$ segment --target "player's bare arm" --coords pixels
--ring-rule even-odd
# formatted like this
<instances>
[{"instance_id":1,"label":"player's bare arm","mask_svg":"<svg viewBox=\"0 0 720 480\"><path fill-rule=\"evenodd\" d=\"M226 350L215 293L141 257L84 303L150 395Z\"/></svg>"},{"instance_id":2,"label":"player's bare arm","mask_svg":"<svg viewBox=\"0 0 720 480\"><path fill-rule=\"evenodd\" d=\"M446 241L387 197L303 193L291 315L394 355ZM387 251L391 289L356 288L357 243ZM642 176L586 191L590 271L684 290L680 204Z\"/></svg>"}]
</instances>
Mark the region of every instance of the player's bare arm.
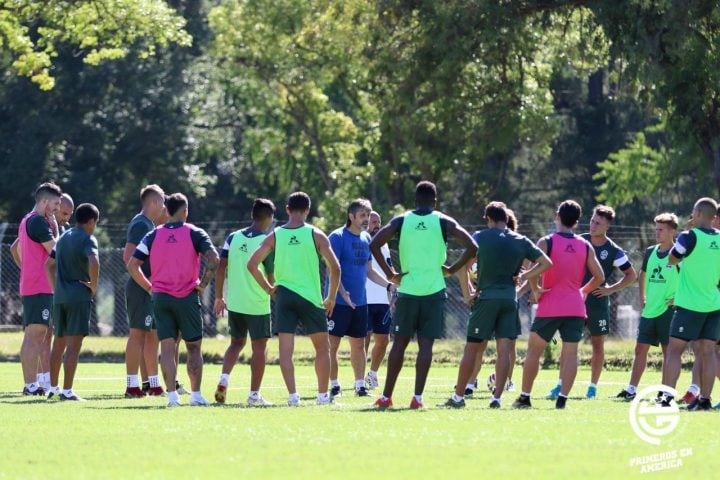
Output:
<instances>
[{"instance_id":1,"label":"player's bare arm","mask_svg":"<svg viewBox=\"0 0 720 480\"><path fill-rule=\"evenodd\" d=\"M588 245L588 254L586 264L588 270L593 277L582 287L581 291L584 297L601 285L605 280L603 271L595 253L594 248Z\"/></svg>"},{"instance_id":2,"label":"player's bare arm","mask_svg":"<svg viewBox=\"0 0 720 480\"><path fill-rule=\"evenodd\" d=\"M126 266L129 274L137 284L147 292L149 293L151 292L152 284L142 271L141 267L144 261L134 257L131 257Z\"/></svg>"},{"instance_id":3,"label":"player's bare arm","mask_svg":"<svg viewBox=\"0 0 720 480\"><path fill-rule=\"evenodd\" d=\"M443 271L445 276L452 276L462 268L477 255L477 245L471 235L452 218L445 216L444 218L447 223L447 233L448 237L452 237L465 248L464 252L450 267L443 266Z\"/></svg>"},{"instance_id":4,"label":"player's bare arm","mask_svg":"<svg viewBox=\"0 0 720 480\"><path fill-rule=\"evenodd\" d=\"M398 233L399 229L398 227L401 217L394 217L388 224L381 228L373 238L370 244L370 251L388 280L389 281L396 284L400 284L402 274L394 271L394 270L387 262L382 254L381 247L386 244Z\"/></svg>"},{"instance_id":5,"label":"player's bare arm","mask_svg":"<svg viewBox=\"0 0 720 480\"><path fill-rule=\"evenodd\" d=\"M340 282L340 265L335 255L330 246L329 240L325 234L318 229L314 229L313 234L316 246L327 267L329 282L327 296L323 303L325 306L327 317L331 316L334 309L336 297Z\"/></svg>"},{"instance_id":6,"label":"player's bare arm","mask_svg":"<svg viewBox=\"0 0 720 480\"><path fill-rule=\"evenodd\" d=\"M221 315L227 306L223 295L226 271L227 269L227 258L220 258L218 267L215 273L215 292L214 311L216 315Z\"/></svg>"},{"instance_id":7,"label":"player's bare arm","mask_svg":"<svg viewBox=\"0 0 720 480\"><path fill-rule=\"evenodd\" d=\"M92 295L96 294L98 285L100 268L100 263L97 255L88 255L88 265L89 281L79 281L84 285L91 291Z\"/></svg>"},{"instance_id":8,"label":"player's bare arm","mask_svg":"<svg viewBox=\"0 0 720 480\"><path fill-rule=\"evenodd\" d=\"M273 281L271 284L268 280L262 273L258 267L275 248L275 235L273 231L265 239L257 250L252 255L248 261L247 268L255 280L265 292L273 296L275 292L274 279L273 275Z\"/></svg>"},{"instance_id":9,"label":"player's bare arm","mask_svg":"<svg viewBox=\"0 0 720 480\"><path fill-rule=\"evenodd\" d=\"M204 253L203 256L206 262L206 266L201 280L198 286L197 285L197 289L201 294L212 279L218 267L219 261L219 256L217 252L213 247Z\"/></svg>"}]
</instances>

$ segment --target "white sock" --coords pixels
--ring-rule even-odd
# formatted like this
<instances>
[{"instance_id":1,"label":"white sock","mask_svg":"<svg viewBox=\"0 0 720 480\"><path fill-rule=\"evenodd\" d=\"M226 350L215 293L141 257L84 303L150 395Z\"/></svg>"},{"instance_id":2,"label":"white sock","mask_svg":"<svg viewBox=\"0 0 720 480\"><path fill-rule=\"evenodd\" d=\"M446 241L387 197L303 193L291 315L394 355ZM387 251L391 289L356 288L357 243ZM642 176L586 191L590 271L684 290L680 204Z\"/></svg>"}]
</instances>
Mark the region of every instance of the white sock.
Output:
<instances>
[{"instance_id":1,"label":"white sock","mask_svg":"<svg viewBox=\"0 0 720 480\"><path fill-rule=\"evenodd\" d=\"M297 393L293 393L289 394L289 400L292 401L299 401L300 399L299 394Z\"/></svg>"},{"instance_id":2,"label":"white sock","mask_svg":"<svg viewBox=\"0 0 720 480\"><path fill-rule=\"evenodd\" d=\"M53 393L58 394L60 393L60 390L58 386L51 386L50 389Z\"/></svg>"},{"instance_id":3,"label":"white sock","mask_svg":"<svg viewBox=\"0 0 720 480\"><path fill-rule=\"evenodd\" d=\"M476 390L475 389L475 387L474 383L467 383L466 385L466 389Z\"/></svg>"},{"instance_id":4,"label":"white sock","mask_svg":"<svg viewBox=\"0 0 720 480\"><path fill-rule=\"evenodd\" d=\"M160 387L160 383L158 374L153 376L149 376L148 378L149 384L151 388L155 388Z\"/></svg>"},{"instance_id":5,"label":"white sock","mask_svg":"<svg viewBox=\"0 0 720 480\"><path fill-rule=\"evenodd\" d=\"M384 393L382 396L381 394L380 400L385 401L389 400L390 398L385 396Z\"/></svg>"},{"instance_id":6,"label":"white sock","mask_svg":"<svg viewBox=\"0 0 720 480\"><path fill-rule=\"evenodd\" d=\"M139 386L139 376L137 375L127 375L127 387L130 388L138 388Z\"/></svg>"},{"instance_id":7,"label":"white sock","mask_svg":"<svg viewBox=\"0 0 720 480\"><path fill-rule=\"evenodd\" d=\"M530 398L530 393L522 392L521 391L521 395Z\"/></svg>"},{"instance_id":8,"label":"white sock","mask_svg":"<svg viewBox=\"0 0 720 480\"><path fill-rule=\"evenodd\" d=\"M419 403L423 403L423 398L422 394L420 395L414 395L415 400Z\"/></svg>"},{"instance_id":9,"label":"white sock","mask_svg":"<svg viewBox=\"0 0 720 480\"><path fill-rule=\"evenodd\" d=\"M325 401L329 400L329 396L328 392L324 392L322 393L318 393L317 398L318 400Z\"/></svg>"},{"instance_id":10,"label":"white sock","mask_svg":"<svg viewBox=\"0 0 720 480\"><path fill-rule=\"evenodd\" d=\"M172 390L174 391L168 392L168 398L169 402L179 402L180 400L180 398L177 392L178 391Z\"/></svg>"},{"instance_id":11,"label":"white sock","mask_svg":"<svg viewBox=\"0 0 720 480\"><path fill-rule=\"evenodd\" d=\"M501 398L497 398L493 396L491 396L491 402L496 402L500 403L501 402Z\"/></svg>"},{"instance_id":12,"label":"white sock","mask_svg":"<svg viewBox=\"0 0 720 480\"><path fill-rule=\"evenodd\" d=\"M332 380L331 381L331 387L340 387L340 384L338 380L336 379Z\"/></svg>"},{"instance_id":13,"label":"white sock","mask_svg":"<svg viewBox=\"0 0 720 480\"><path fill-rule=\"evenodd\" d=\"M691 384L689 388L688 387L688 392L692 393L693 395L698 396L700 392L700 390L699 386L695 384Z\"/></svg>"},{"instance_id":14,"label":"white sock","mask_svg":"<svg viewBox=\"0 0 720 480\"><path fill-rule=\"evenodd\" d=\"M73 394L72 389L72 388L68 389L64 389L62 390L62 394L67 397L67 396L71 396Z\"/></svg>"},{"instance_id":15,"label":"white sock","mask_svg":"<svg viewBox=\"0 0 720 480\"><path fill-rule=\"evenodd\" d=\"M25 386L29 391L34 392L39 388L39 387L38 383L34 382L30 383L25 385Z\"/></svg>"},{"instance_id":16,"label":"white sock","mask_svg":"<svg viewBox=\"0 0 720 480\"><path fill-rule=\"evenodd\" d=\"M377 371L371 370L368 371L368 376L374 378L378 377L377 376Z\"/></svg>"},{"instance_id":17,"label":"white sock","mask_svg":"<svg viewBox=\"0 0 720 480\"><path fill-rule=\"evenodd\" d=\"M559 393L558 396L561 397L568 399L566 398L568 398L567 395L565 395L561 393Z\"/></svg>"},{"instance_id":18,"label":"white sock","mask_svg":"<svg viewBox=\"0 0 720 480\"><path fill-rule=\"evenodd\" d=\"M253 398L257 398L261 395L259 395L259 391L250 391L250 392L249 396Z\"/></svg>"},{"instance_id":19,"label":"white sock","mask_svg":"<svg viewBox=\"0 0 720 480\"><path fill-rule=\"evenodd\" d=\"M195 400L196 399L201 399L203 398L200 391L195 391L191 392L191 399Z\"/></svg>"},{"instance_id":20,"label":"white sock","mask_svg":"<svg viewBox=\"0 0 720 480\"><path fill-rule=\"evenodd\" d=\"M464 400L464 397L458 395L454 393L452 395L452 400L456 402L460 402Z\"/></svg>"},{"instance_id":21,"label":"white sock","mask_svg":"<svg viewBox=\"0 0 720 480\"><path fill-rule=\"evenodd\" d=\"M39 375L40 379L39 383L42 387L47 389L50 385L50 372L44 372Z\"/></svg>"},{"instance_id":22,"label":"white sock","mask_svg":"<svg viewBox=\"0 0 720 480\"><path fill-rule=\"evenodd\" d=\"M628 385L628 386L626 389L627 392L631 394L635 394L636 392L636 386L632 385Z\"/></svg>"},{"instance_id":23,"label":"white sock","mask_svg":"<svg viewBox=\"0 0 720 480\"><path fill-rule=\"evenodd\" d=\"M37 373L36 376L36 382L38 385L42 385L43 376L42 373Z\"/></svg>"},{"instance_id":24,"label":"white sock","mask_svg":"<svg viewBox=\"0 0 720 480\"><path fill-rule=\"evenodd\" d=\"M364 379L360 379L355 381L355 388L356 390L363 387L367 387L366 386Z\"/></svg>"},{"instance_id":25,"label":"white sock","mask_svg":"<svg viewBox=\"0 0 720 480\"><path fill-rule=\"evenodd\" d=\"M223 373L222 373L220 377L219 384L224 386L228 386L229 382L229 374Z\"/></svg>"}]
</instances>

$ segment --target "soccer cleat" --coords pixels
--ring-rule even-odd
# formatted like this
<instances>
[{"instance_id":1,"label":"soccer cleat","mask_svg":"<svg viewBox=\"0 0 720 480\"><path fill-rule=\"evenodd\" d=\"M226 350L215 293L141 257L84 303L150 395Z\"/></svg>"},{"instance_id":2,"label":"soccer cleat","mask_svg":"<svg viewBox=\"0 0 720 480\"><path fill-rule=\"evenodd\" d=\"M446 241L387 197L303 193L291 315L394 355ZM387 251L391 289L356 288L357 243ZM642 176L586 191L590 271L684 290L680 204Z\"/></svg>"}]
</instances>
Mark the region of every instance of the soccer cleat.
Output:
<instances>
[{"instance_id":1,"label":"soccer cleat","mask_svg":"<svg viewBox=\"0 0 720 480\"><path fill-rule=\"evenodd\" d=\"M505 391L511 392L515 391L515 386L511 379L508 379L505 386Z\"/></svg>"},{"instance_id":2,"label":"soccer cleat","mask_svg":"<svg viewBox=\"0 0 720 480\"><path fill-rule=\"evenodd\" d=\"M61 390L57 387L51 387L48 391L47 398L49 400L58 398L61 392Z\"/></svg>"},{"instance_id":3,"label":"soccer cleat","mask_svg":"<svg viewBox=\"0 0 720 480\"><path fill-rule=\"evenodd\" d=\"M590 387L589 385L586 394L586 399L596 399L597 397L597 387L591 385Z\"/></svg>"},{"instance_id":4,"label":"soccer cleat","mask_svg":"<svg viewBox=\"0 0 720 480\"><path fill-rule=\"evenodd\" d=\"M687 406L687 411L702 411L709 410L713 409L710 398L699 398L698 396L698 400Z\"/></svg>"},{"instance_id":5,"label":"soccer cleat","mask_svg":"<svg viewBox=\"0 0 720 480\"><path fill-rule=\"evenodd\" d=\"M138 387L127 387L125 392L124 395L125 398L141 398L146 396L145 392Z\"/></svg>"},{"instance_id":6,"label":"soccer cleat","mask_svg":"<svg viewBox=\"0 0 720 480\"><path fill-rule=\"evenodd\" d=\"M532 406L529 396L526 396L521 394L514 402L512 406L517 409L522 409L531 408Z\"/></svg>"},{"instance_id":7,"label":"soccer cleat","mask_svg":"<svg viewBox=\"0 0 720 480\"><path fill-rule=\"evenodd\" d=\"M299 407L301 402L299 397L297 398L289 398L287 402L288 406L293 407Z\"/></svg>"},{"instance_id":8,"label":"soccer cleat","mask_svg":"<svg viewBox=\"0 0 720 480\"><path fill-rule=\"evenodd\" d=\"M258 394L257 396L249 396L247 400L247 405L251 407L269 407L274 405L261 397L263 396Z\"/></svg>"},{"instance_id":9,"label":"soccer cleat","mask_svg":"<svg viewBox=\"0 0 720 480\"><path fill-rule=\"evenodd\" d=\"M330 395L326 396L328 397L322 398L318 397L316 400L316 404L320 406L325 406L330 405L334 403L334 399L335 398Z\"/></svg>"},{"instance_id":10,"label":"soccer cleat","mask_svg":"<svg viewBox=\"0 0 720 480\"><path fill-rule=\"evenodd\" d=\"M355 395L360 397L364 397L373 396L373 395L369 393L368 389L365 387L360 387L355 390Z\"/></svg>"},{"instance_id":11,"label":"soccer cleat","mask_svg":"<svg viewBox=\"0 0 720 480\"><path fill-rule=\"evenodd\" d=\"M195 397L191 397L189 404L191 406L207 406L210 404L209 403L205 398L200 395Z\"/></svg>"},{"instance_id":12,"label":"soccer cleat","mask_svg":"<svg viewBox=\"0 0 720 480\"><path fill-rule=\"evenodd\" d=\"M501 406L501 404L499 400L494 399L490 401L489 408L494 409L499 409Z\"/></svg>"},{"instance_id":13,"label":"soccer cleat","mask_svg":"<svg viewBox=\"0 0 720 480\"><path fill-rule=\"evenodd\" d=\"M558 409L565 409L566 404L567 400L567 397L562 396L558 395L558 399L557 397L556 402L555 408Z\"/></svg>"},{"instance_id":14,"label":"soccer cleat","mask_svg":"<svg viewBox=\"0 0 720 480\"><path fill-rule=\"evenodd\" d=\"M368 389L371 390L379 387L379 384L377 376L372 376L368 373L365 378L365 382Z\"/></svg>"},{"instance_id":15,"label":"soccer cleat","mask_svg":"<svg viewBox=\"0 0 720 480\"><path fill-rule=\"evenodd\" d=\"M663 407L670 407L674 401L674 397L664 392L660 391L656 397L655 399L655 403L662 406Z\"/></svg>"},{"instance_id":16,"label":"soccer cleat","mask_svg":"<svg viewBox=\"0 0 720 480\"><path fill-rule=\"evenodd\" d=\"M413 395L411 402L409 406L410 409L420 409L424 408L424 404L421 402L417 401L417 400Z\"/></svg>"},{"instance_id":17,"label":"soccer cleat","mask_svg":"<svg viewBox=\"0 0 720 480\"><path fill-rule=\"evenodd\" d=\"M560 385L556 385L548 394L545 399L552 400L556 400L561 390L561 386Z\"/></svg>"},{"instance_id":18,"label":"soccer cleat","mask_svg":"<svg viewBox=\"0 0 720 480\"><path fill-rule=\"evenodd\" d=\"M181 405L179 399L177 400L170 400L167 405L167 407L171 408L174 407L180 407Z\"/></svg>"},{"instance_id":19,"label":"soccer cleat","mask_svg":"<svg viewBox=\"0 0 720 480\"><path fill-rule=\"evenodd\" d=\"M176 379L175 385L178 395L188 395L189 393Z\"/></svg>"},{"instance_id":20,"label":"soccer cleat","mask_svg":"<svg viewBox=\"0 0 720 480\"><path fill-rule=\"evenodd\" d=\"M330 395L331 397L342 396L341 387L338 385L331 387Z\"/></svg>"},{"instance_id":21,"label":"soccer cleat","mask_svg":"<svg viewBox=\"0 0 720 480\"><path fill-rule=\"evenodd\" d=\"M466 396L473 396L474 392L474 389L472 388L466 387L464 394Z\"/></svg>"},{"instance_id":22,"label":"soccer cleat","mask_svg":"<svg viewBox=\"0 0 720 480\"><path fill-rule=\"evenodd\" d=\"M690 391L687 391L683 397L678 401L678 403L683 404L688 404L688 405L694 402L698 397L699 396L694 394Z\"/></svg>"},{"instance_id":23,"label":"soccer cleat","mask_svg":"<svg viewBox=\"0 0 720 480\"><path fill-rule=\"evenodd\" d=\"M227 386L220 384L218 384L214 395L215 401L220 404L224 404L226 400L227 388Z\"/></svg>"},{"instance_id":24,"label":"soccer cleat","mask_svg":"<svg viewBox=\"0 0 720 480\"><path fill-rule=\"evenodd\" d=\"M717 410L720 410L720 402L713 407L713 408Z\"/></svg>"},{"instance_id":25,"label":"soccer cleat","mask_svg":"<svg viewBox=\"0 0 720 480\"><path fill-rule=\"evenodd\" d=\"M380 396L373 404L373 406L379 409L384 409L391 408L393 405L392 399L390 398L385 399L381 397Z\"/></svg>"},{"instance_id":26,"label":"soccer cleat","mask_svg":"<svg viewBox=\"0 0 720 480\"><path fill-rule=\"evenodd\" d=\"M148 390L147 395L150 396L162 396L166 395L162 387L158 386L159 387L150 387Z\"/></svg>"},{"instance_id":27,"label":"soccer cleat","mask_svg":"<svg viewBox=\"0 0 720 480\"><path fill-rule=\"evenodd\" d=\"M59 399L62 401L74 401L85 402L86 400L78 396L73 392L71 392L69 396L64 393L59 394Z\"/></svg>"},{"instance_id":28,"label":"soccer cleat","mask_svg":"<svg viewBox=\"0 0 720 480\"><path fill-rule=\"evenodd\" d=\"M150 386L150 382L148 381L143 381L142 384L141 390L147 395L151 387Z\"/></svg>"},{"instance_id":29,"label":"soccer cleat","mask_svg":"<svg viewBox=\"0 0 720 480\"><path fill-rule=\"evenodd\" d=\"M464 408L466 405L464 399L459 400L461 401L455 401L451 396L446 402L437 405L438 407L451 408L459 409L460 408ZM414 396L413 399L414 401Z\"/></svg>"},{"instance_id":30,"label":"soccer cleat","mask_svg":"<svg viewBox=\"0 0 720 480\"><path fill-rule=\"evenodd\" d=\"M45 396L46 392L43 388L38 386L35 390L31 390L27 387L24 387L22 393L23 395L32 396Z\"/></svg>"},{"instance_id":31,"label":"soccer cleat","mask_svg":"<svg viewBox=\"0 0 720 480\"><path fill-rule=\"evenodd\" d=\"M615 398L620 399L626 400L627 401L631 401L636 397L636 393L630 393L626 390L624 389L619 393L617 394Z\"/></svg>"}]
</instances>

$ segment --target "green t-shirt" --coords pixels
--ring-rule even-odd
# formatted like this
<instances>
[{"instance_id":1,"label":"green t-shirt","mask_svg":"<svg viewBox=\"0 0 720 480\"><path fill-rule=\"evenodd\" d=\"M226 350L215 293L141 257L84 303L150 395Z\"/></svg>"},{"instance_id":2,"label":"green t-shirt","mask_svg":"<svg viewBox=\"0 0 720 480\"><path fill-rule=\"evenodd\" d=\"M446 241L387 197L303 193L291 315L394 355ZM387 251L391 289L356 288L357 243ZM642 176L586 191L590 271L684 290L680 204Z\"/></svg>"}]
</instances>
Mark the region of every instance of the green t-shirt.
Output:
<instances>
[{"instance_id":1,"label":"green t-shirt","mask_svg":"<svg viewBox=\"0 0 720 480\"><path fill-rule=\"evenodd\" d=\"M525 259L535 261L542 255L542 251L527 238L508 229L490 228L473 234L474 239L478 245L477 262L477 288L481 292L479 299L516 299L516 285L513 277L517 276Z\"/></svg>"},{"instance_id":2,"label":"green t-shirt","mask_svg":"<svg viewBox=\"0 0 720 480\"><path fill-rule=\"evenodd\" d=\"M137 213L133 218L129 224L127 229L126 242L138 246L146 234L155 229L155 227L152 221L147 217L141 213ZM141 269L148 279L151 275L150 260L149 258L141 265Z\"/></svg>"},{"instance_id":3,"label":"green t-shirt","mask_svg":"<svg viewBox=\"0 0 720 480\"><path fill-rule=\"evenodd\" d=\"M275 229L275 272L276 284L285 287L301 296L317 307L322 308L323 302L321 290L319 257L313 234L315 228L310 225L305 224L295 228L279 227Z\"/></svg>"},{"instance_id":4,"label":"green t-shirt","mask_svg":"<svg viewBox=\"0 0 720 480\"><path fill-rule=\"evenodd\" d=\"M406 294L416 296L424 296L436 294L444 290L446 286L442 269L446 259L447 246L441 225L441 213L433 211L423 214L409 212L404 215L400 231L399 249L400 265L404 275L397 291L401 294Z\"/></svg>"},{"instance_id":5,"label":"green t-shirt","mask_svg":"<svg viewBox=\"0 0 720 480\"><path fill-rule=\"evenodd\" d=\"M247 269L248 260L260 246L267 236L266 232L260 232L248 227L248 228L234 232L229 235L221 252L221 257L228 259L227 276L227 307L229 311L251 315L265 315L270 313L270 297L255 280ZM274 252L267 256L259 268L263 274L274 273Z\"/></svg>"},{"instance_id":6,"label":"green t-shirt","mask_svg":"<svg viewBox=\"0 0 720 480\"><path fill-rule=\"evenodd\" d=\"M678 238L674 251L690 237L694 237L694 245L682 258L682 262L677 292L675 298L675 305L692 311L705 313L720 310L720 292L717 287L720 280L720 236L716 230L705 231L699 228L694 228L689 232L683 232Z\"/></svg>"},{"instance_id":7,"label":"green t-shirt","mask_svg":"<svg viewBox=\"0 0 720 480\"><path fill-rule=\"evenodd\" d=\"M56 283L54 297L54 304L89 301L93 298L90 289L79 281L90 281L88 256L98 256L98 244L94 236L89 235L82 229L78 227L72 227L59 238L51 254L56 262Z\"/></svg>"},{"instance_id":8,"label":"green t-shirt","mask_svg":"<svg viewBox=\"0 0 720 480\"><path fill-rule=\"evenodd\" d=\"M679 266L668 264L669 250L664 252L659 252L659 244L647 249L644 256L642 271L645 271L645 293L646 301L642 313L643 318L655 318L663 314L668 308L667 301L674 298L676 294L679 277Z\"/></svg>"}]
</instances>

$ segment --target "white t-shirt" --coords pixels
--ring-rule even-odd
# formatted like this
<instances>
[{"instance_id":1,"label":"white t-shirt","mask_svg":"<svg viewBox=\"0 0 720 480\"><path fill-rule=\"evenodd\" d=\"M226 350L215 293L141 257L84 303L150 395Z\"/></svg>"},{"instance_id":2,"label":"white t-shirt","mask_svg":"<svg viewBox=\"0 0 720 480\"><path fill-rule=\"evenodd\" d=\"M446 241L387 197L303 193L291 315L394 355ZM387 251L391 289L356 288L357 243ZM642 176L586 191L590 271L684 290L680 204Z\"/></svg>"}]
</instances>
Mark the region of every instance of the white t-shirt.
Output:
<instances>
[{"instance_id":1,"label":"white t-shirt","mask_svg":"<svg viewBox=\"0 0 720 480\"><path fill-rule=\"evenodd\" d=\"M386 287L377 284L368 278L366 282L366 286L367 304L389 304L387 291ZM381 248L382 255L391 266L391 257L389 247L384 244ZM374 257L372 259L372 265L376 272L377 272L384 278L386 277Z\"/></svg>"}]
</instances>

